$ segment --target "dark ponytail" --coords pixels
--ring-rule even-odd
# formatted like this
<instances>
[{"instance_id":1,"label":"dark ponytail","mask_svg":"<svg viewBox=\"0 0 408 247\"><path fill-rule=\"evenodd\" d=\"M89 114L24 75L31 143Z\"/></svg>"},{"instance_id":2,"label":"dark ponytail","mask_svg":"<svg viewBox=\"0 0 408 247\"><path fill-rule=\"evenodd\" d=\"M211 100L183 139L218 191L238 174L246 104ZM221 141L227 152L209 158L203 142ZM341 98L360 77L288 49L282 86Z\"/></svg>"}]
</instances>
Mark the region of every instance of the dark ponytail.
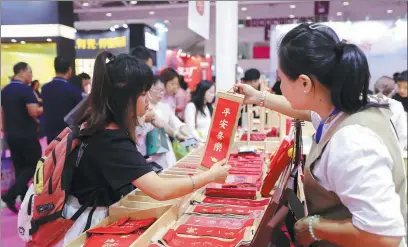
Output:
<instances>
[{"instance_id":1,"label":"dark ponytail","mask_svg":"<svg viewBox=\"0 0 408 247\"><path fill-rule=\"evenodd\" d=\"M286 34L282 40L279 49L279 61L281 70L285 74L292 80L296 80L301 74L308 75L311 79L315 78L330 91L332 104L339 110L351 114L358 111L368 103L367 97L370 77L368 62L363 52L355 44L348 44L344 41L340 41L337 35L330 27L319 24L301 24Z\"/></svg>"},{"instance_id":2,"label":"dark ponytail","mask_svg":"<svg viewBox=\"0 0 408 247\"><path fill-rule=\"evenodd\" d=\"M119 128L129 133L129 137L133 140L135 139L135 128L137 124L136 109L136 105L137 99L143 92L147 92L153 84L153 74L150 68L144 62L126 54L122 54L115 56L105 51L97 55L94 66L94 73L92 79L92 90L86 101L80 109L76 123L79 124L83 122L87 122L87 127L84 131L84 135L91 135L99 131L103 131L111 122L117 124Z\"/></svg>"},{"instance_id":3,"label":"dark ponytail","mask_svg":"<svg viewBox=\"0 0 408 247\"><path fill-rule=\"evenodd\" d=\"M336 108L347 113L353 113L365 106L368 102L368 97L367 97L369 85L369 78L370 78L368 62L364 54L359 47L353 44L346 44L342 42L334 46L337 61L331 77L332 81L330 90L331 92L331 101ZM335 50L342 49L341 54Z\"/></svg>"}]
</instances>

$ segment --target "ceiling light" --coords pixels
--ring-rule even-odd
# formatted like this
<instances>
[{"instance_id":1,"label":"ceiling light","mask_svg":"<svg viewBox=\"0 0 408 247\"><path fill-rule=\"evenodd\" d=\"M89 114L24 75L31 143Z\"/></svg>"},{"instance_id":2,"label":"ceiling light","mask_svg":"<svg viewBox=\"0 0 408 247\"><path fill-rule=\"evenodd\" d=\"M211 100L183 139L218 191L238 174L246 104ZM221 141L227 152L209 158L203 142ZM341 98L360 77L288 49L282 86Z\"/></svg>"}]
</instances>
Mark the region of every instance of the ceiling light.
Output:
<instances>
[{"instance_id":1,"label":"ceiling light","mask_svg":"<svg viewBox=\"0 0 408 247\"><path fill-rule=\"evenodd\" d=\"M117 29L119 28L119 25L114 25L114 28Z\"/></svg>"},{"instance_id":2,"label":"ceiling light","mask_svg":"<svg viewBox=\"0 0 408 247\"><path fill-rule=\"evenodd\" d=\"M246 18L247 20L251 20L253 18L251 16L247 16Z\"/></svg>"},{"instance_id":3,"label":"ceiling light","mask_svg":"<svg viewBox=\"0 0 408 247\"><path fill-rule=\"evenodd\" d=\"M24 41L19 42L22 44L26 44L26 42Z\"/></svg>"},{"instance_id":4,"label":"ceiling light","mask_svg":"<svg viewBox=\"0 0 408 247\"><path fill-rule=\"evenodd\" d=\"M296 17L292 14L288 16L290 17L288 18L292 18L292 19Z\"/></svg>"},{"instance_id":5,"label":"ceiling light","mask_svg":"<svg viewBox=\"0 0 408 247\"><path fill-rule=\"evenodd\" d=\"M169 24L170 23L169 20L164 20L165 25L166 24Z\"/></svg>"},{"instance_id":6,"label":"ceiling light","mask_svg":"<svg viewBox=\"0 0 408 247\"><path fill-rule=\"evenodd\" d=\"M126 24L121 25L124 27L122 28L128 28L128 25Z\"/></svg>"},{"instance_id":7,"label":"ceiling light","mask_svg":"<svg viewBox=\"0 0 408 247\"><path fill-rule=\"evenodd\" d=\"M343 4L345 6L349 6L349 2L348 1L344 1Z\"/></svg>"},{"instance_id":8,"label":"ceiling light","mask_svg":"<svg viewBox=\"0 0 408 247\"><path fill-rule=\"evenodd\" d=\"M247 8L246 7L242 7L241 10L243 11L247 11Z\"/></svg>"},{"instance_id":9,"label":"ceiling light","mask_svg":"<svg viewBox=\"0 0 408 247\"><path fill-rule=\"evenodd\" d=\"M18 41L15 39L11 39L11 42L16 43Z\"/></svg>"},{"instance_id":10,"label":"ceiling light","mask_svg":"<svg viewBox=\"0 0 408 247\"><path fill-rule=\"evenodd\" d=\"M351 25L353 23L349 20L347 20L346 24Z\"/></svg>"},{"instance_id":11,"label":"ceiling light","mask_svg":"<svg viewBox=\"0 0 408 247\"><path fill-rule=\"evenodd\" d=\"M52 39L51 38L47 38L46 41L48 42L52 42Z\"/></svg>"},{"instance_id":12,"label":"ceiling light","mask_svg":"<svg viewBox=\"0 0 408 247\"><path fill-rule=\"evenodd\" d=\"M89 3L85 2L83 3L82 4L83 7L88 7L89 5Z\"/></svg>"},{"instance_id":13,"label":"ceiling light","mask_svg":"<svg viewBox=\"0 0 408 247\"><path fill-rule=\"evenodd\" d=\"M137 1L130 1L130 4L134 5L137 4Z\"/></svg>"},{"instance_id":14,"label":"ceiling light","mask_svg":"<svg viewBox=\"0 0 408 247\"><path fill-rule=\"evenodd\" d=\"M291 10L292 9L295 9L296 7L296 5L290 5Z\"/></svg>"},{"instance_id":15,"label":"ceiling light","mask_svg":"<svg viewBox=\"0 0 408 247\"><path fill-rule=\"evenodd\" d=\"M108 17L111 17L112 15L112 13L106 13L107 18Z\"/></svg>"},{"instance_id":16,"label":"ceiling light","mask_svg":"<svg viewBox=\"0 0 408 247\"><path fill-rule=\"evenodd\" d=\"M156 13L154 11L150 11L149 13L150 15L154 15Z\"/></svg>"},{"instance_id":17,"label":"ceiling light","mask_svg":"<svg viewBox=\"0 0 408 247\"><path fill-rule=\"evenodd\" d=\"M337 16L342 16L342 12L337 12Z\"/></svg>"},{"instance_id":18,"label":"ceiling light","mask_svg":"<svg viewBox=\"0 0 408 247\"><path fill-rule=\"evenodd\" d=\"M392 9L388 9L386 12L388 13L386 14L390 14L394 12L393 11Z\"/></svg>"},{"instance_id":19,"label":"ceiling light","mask_svg":"<svg viewBox=\"0 0 408 247\"><path fill-rule=\"evenodd\" d=\"M113 32L116 30L114 29L116 28L112 27L109 29Z\"/></svg>"}]
</instances>

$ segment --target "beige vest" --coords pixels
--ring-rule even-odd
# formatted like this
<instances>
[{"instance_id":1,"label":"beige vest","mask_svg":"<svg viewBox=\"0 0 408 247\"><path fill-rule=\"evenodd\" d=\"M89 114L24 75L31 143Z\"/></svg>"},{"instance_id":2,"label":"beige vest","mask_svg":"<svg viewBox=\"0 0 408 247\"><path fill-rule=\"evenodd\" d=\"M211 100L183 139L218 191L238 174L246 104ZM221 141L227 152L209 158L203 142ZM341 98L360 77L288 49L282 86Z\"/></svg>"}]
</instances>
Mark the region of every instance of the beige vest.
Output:
<instances>
[{"instance_id":1,"label":"beige vest","mask_svg":"<svg viewBox=\"0 0 408 247\"><path fill-rule=\"evenodd\" d=\"M387 148L392 158L393 162L392 174L395 185L396 193L399 194L401 200L400 209L406 223L407 221L407 188L406 173L402 156L401 150L399 146L390 122L391 111L385 109L369 108L369 109L350 115L344 114L337 119L318 144L314 141L306 161L304 183L304 187L309 215L317 214L327 219L338 220L351 218L351 213L342 203L339 198L335 193L328 191L321 186L312 174L310 169L314 162L319 159L325 147L335 133L343 127L351 125L360 125L368 128L375 132L380 137ZM334 247L339 246L325 241L321 241L312 245L315 247Z\"/></svg>"}]
</instances>

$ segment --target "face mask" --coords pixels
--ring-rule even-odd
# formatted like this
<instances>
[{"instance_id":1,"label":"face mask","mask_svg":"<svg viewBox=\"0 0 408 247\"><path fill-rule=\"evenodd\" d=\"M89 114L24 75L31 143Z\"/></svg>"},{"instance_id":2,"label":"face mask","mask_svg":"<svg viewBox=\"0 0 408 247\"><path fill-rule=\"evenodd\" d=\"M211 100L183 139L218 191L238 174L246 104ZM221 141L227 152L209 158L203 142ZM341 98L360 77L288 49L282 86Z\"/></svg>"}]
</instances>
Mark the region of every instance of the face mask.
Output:
<instances>
[{"instance_id":1,"label":"face mask","mask_svg":"<svg viewBox=\"0 0 408 247\"><path fill-rule=\"evenodd\" d=\"M139 126L144 124L145 122L145 117L144 116L140 116L142 117L137 116L137 121L139 125Z\"/></svg>"}]
</instances>

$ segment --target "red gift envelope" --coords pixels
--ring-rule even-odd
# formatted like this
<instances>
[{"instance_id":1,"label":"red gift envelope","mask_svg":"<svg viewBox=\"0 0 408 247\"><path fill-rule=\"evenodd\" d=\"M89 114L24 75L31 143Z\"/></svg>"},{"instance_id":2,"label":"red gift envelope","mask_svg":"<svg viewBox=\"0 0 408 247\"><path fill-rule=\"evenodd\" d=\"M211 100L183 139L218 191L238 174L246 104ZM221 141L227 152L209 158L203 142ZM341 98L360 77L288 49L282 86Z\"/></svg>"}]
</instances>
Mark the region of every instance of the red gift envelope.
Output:
<instances>
[{"instance_id":1,"label":"red gift envelope","mask_svg":"<svg viewBox=\"0 0 408 247\"><path fill-rule=\"evenodd\" d=\"M233 239L237 238L242 231L244 231L247 226L243 226L242 228L236 229L232 229L216 227L195 226L183 224L177 227L176 232L177 234L181 234L195 236L199 236L216 237L226 239ZM254 223L252 221L252 224L248 224L248 226L250 226Z\"/></svg>"},{"instance_id":2,"label":"red gift envelope","mask_svg":"<svg viewBox=\"0 0 408 247\"><path fill-rule=\"evenodd\" d=\"M144 230L138 230L137 232L130 234L126 235L106 234L94 234L89 238L88 239L83 247L102 247L113 246L122 247L129 246L135 241L143 234Z\"/></svg>"},{"instance_id":3,"label":"red gift envelope","mask_svg":"<svg viewBox=\"0 0 408 247\"><path fill-rule=\"evenodd\" d=\"M224 198L218 198L210 197L206 196L202 201L204 203L213 204L226 205L230 205L247 206L254 207L265 206L269 204L270 200L271 199L254 200L244 199Z\"/></svg>"},{"instance_id":4,"label":"red gift envelope","mask_svg":"<svg viewBox=\"0 0 408 247\"><path fill-rule=\"evenodd\" d=\"M208 137L200 165L202 169L207 169L211 168L213 164L224 159L228 158L230 151L230 147L234 139L239 117L239 112L243 102L243 96L238 94L226 93L217 93L217 97L215 105L215 110L212 117L212 121L208 136Z\"/></svg>"},{"instance_id":5,"label":"red gift envelope","mask_svg":"<svg viewBox=\"0 0 408 247\"><path fill-rule=\"evenodd\" d=\"M192 213L205 214L210 214L231 215L250 215L254 213L256 211L264 211L265 207L264 206L258 207L250 207L230 206L222 206L224 207L216 206L211 206L197 205L196 207L195 205L191 211Z\"/></svg>"},{"instance_id":6,"label":"red gift envelope","mask_svg":"<svg viewBox=\"0 0 408 247\"><path fill-rule=\"evenodd\" d=\"M135 220L129 220L120 225L117 224L108 226L99 227L88 230L88 233L99 234L129 234L135 232L135 231L140 229L147 228L156 221L156 218L147 218L149 219Z\"/></svg>"}]
</instances>

